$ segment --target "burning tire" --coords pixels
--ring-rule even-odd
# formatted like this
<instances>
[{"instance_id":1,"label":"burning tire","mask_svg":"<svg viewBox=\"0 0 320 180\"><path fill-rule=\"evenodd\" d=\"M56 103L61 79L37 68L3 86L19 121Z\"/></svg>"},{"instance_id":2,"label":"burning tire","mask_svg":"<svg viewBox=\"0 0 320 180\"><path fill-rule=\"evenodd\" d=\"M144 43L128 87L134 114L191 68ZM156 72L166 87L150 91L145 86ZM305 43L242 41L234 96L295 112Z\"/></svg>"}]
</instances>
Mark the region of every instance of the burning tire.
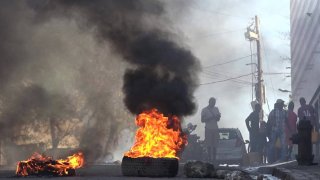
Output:
<instances>
[{"instance_id":1,"label":"burning tire","mask_svg":"<svg viewBox=\"0 0 320 180\"><path fill-rule=\"evenodd\" d=\"M27 160L22 161L18 162L16 171L16 175L20 177L33 176L76 176L76 171L74 170L83 166L83 160L84 158L83 153L80 152L73 155L66 158L67 159L54 160L50 157L45 156L41 154L35 153Z\"/></svg>"},{"instance_id":2,"label":"burning tire","mask_svg":"<svg viewBox=\"0 0 320 180\"><path fill-rule=\"evenodd\" d=\"M178 159L174 158L152 158L148 157L136 158L132 158L125 156L124 156L121 164L122 174L125 176L129 176L150 177L173 177L177 175L179 166L178 161Z\"/></svg>"}]
</instances>

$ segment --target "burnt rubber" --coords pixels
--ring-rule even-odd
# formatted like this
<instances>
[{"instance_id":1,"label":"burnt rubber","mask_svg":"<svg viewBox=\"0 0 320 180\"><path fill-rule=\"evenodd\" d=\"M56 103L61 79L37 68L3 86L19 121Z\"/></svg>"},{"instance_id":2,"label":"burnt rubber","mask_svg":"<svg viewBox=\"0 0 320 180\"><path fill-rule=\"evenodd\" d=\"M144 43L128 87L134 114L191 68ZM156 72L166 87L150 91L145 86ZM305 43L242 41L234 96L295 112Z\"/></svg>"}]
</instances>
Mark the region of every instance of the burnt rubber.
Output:
<instances>
[{"instance_id":1,"label":"burnt rubber","mask_svg":"<svg viewBox=\"0 0 320 180\"><path fill-rule=\"evenodd\" d=\"M149 177L173 177L177 175L179 166L178 159L174 158L152 158L148 157L132 158L125 156L124 156L122 160L121 169L122 169L122 173L124 176L128 176Z\"/></svg>"}]
</instances>

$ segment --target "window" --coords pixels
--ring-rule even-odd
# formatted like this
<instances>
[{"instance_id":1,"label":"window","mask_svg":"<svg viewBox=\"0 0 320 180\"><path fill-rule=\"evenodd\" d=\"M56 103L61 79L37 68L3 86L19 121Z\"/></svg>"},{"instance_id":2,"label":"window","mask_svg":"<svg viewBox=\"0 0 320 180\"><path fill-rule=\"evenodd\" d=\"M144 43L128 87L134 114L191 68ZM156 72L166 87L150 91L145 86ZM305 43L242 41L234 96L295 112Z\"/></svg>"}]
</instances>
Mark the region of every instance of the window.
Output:
<instances>
[{"instance_id":1,"label":"window","mask_svg":"<svg viewBox=\"0 0 320 180\"><path fill-rule=\"evenodd\" d=\"M228 130L230 131L220 131L219 134L219 139L222 140L229 140L238 138L236 131L232 131Z\"/></svg>"}]
</instances>

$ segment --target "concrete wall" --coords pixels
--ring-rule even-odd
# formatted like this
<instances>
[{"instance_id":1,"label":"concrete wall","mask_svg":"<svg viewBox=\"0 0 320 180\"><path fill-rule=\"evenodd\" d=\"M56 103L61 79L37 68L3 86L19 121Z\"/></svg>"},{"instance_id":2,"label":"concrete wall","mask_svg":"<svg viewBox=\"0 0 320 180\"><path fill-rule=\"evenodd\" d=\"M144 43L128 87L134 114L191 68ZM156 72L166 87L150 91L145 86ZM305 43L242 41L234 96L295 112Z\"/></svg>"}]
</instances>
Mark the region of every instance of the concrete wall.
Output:
<instances>
[{"instance_id":1,"label":"concrete wall","mask_svg":"<svg viewBox=\"0 0 320 180\"><path fill-rule=\"evenodd\" d=\"M315 94L320 84L320 0L291 0L290 5L290 9L291 43L291 65L292 87L292 96L294 102L298 103L300 97L305 97L308 103L312 99L314 104L319 98L314 98L317 95Z\"/></svg>"}]
</instances>

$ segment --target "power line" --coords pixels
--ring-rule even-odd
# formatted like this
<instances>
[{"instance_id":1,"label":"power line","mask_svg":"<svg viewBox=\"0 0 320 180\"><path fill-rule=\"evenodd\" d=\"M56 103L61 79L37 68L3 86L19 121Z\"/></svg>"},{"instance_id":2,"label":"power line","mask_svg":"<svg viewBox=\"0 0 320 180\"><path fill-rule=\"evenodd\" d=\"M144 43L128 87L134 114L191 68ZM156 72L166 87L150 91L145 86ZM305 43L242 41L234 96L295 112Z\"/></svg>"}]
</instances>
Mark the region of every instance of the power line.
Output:
<instances>
[{"instance_id":1,"label":"power line","mask_svg":"<svg viewBox=\"0 0 320 180\"><path fill-rule=\"evenodd\" d=\"M250 55L246 55L248 56L245 56L238 58L227 61L223 63L220 63L207 66L203 67L204 69L217 66L223 65L234 62L247 58L252 56ZM252 54L255 55L257 54Z\"/></svg>"},{"instance_id":2,"label":"power line","mask_svg":"<svg viewBox=\"0 0 320 180\"><path fill-rule=\"evenodd\" d=\"M262 50L265 58L269 58L267 56L266 50L266 46L265 46L262 34L261 32L260 36L262 44ZM272 78L269 76L269 81L271 82L271 86L274 99L275 97L276 99L275 89L274 87ZM270 71L270 68L269 61L265 61L267 66L268 71ZM263 74L266 75L266 73Z\"/></svg>"},{"instance_id":3,"label":"power line","mask_svg":"<svg viewBox=\"0 0 320 180\"><path fill-rule=\"evenodd\" d=\"M198 85L206 85L218 83L227 81L236 79L247 76L252 75L252 73L250 73L248 74L242 75L235 77L230 78L222 80L216 81L206 83L202 83Z\"/></svg>"},{"instance_id":4,"label":"power line","mask_svg":"<svg viewBox=\"0 0 320 180\"><path fill-rule=\"evenodd\" d=\"M251 98L252 102L254 98L254 84L253 86L254 82L254 74L252 74L251 79L251 96L252 100ZM250 56L251 64L253 64L253 60L252 53L253 55L252 47L252 43L250 40ZM254 67L251 66L251 73L254 73Z\"/></svg>"},{"instance_id":5,"label":"power line","mask_svg":"<svg viewBox=\"0 0 320 180\"><path fill-rule=\"evenodd\" d=\"M250 85L238 82L234 81L236 82L228 83L226 83L228 87L232 86L230 87L235 87L235 89L240 88L245 88L250 87Z\"/></svg>"},{"instance_id":6,"label":"power line","mask_svg":"<svg viewBox=\"0 0 320 180\"><path fill-rule=\"evenodd\" d=\"M203 72L201 72L205 75L207 75L207 78L214 79L216 79L220 77L227 78L233 78L231 77L220 73L208 71L207 72L205 71ZM251 82L240 79L233 79L230 81L244 85L249 85L253 84Z\"/></svg>"},{"instance_id":7,"label":"power line","mask_svg":"<svg viewBox=\"0 0 320 180\"><path fill-rule=\"evenodd\" d=\"M241 32L246 29L244 28L242 28L237 30L223 31L219 32L209 33L205 35L202 35L195 38L201 38L210 37L214 36L228 33Z\"/></svg>"},{"instance_id":8,"label":"power line","mask_svg":"<svg viewBox=\"0 0 320 180\"><path fill-rule=\"evenodd\" d=\"M205 70L201 72L205 74L206 74L215 78L216 76L226 78L230 78L233 76L224 75L227 74L232 74L228 72L221 72L213 71ZM238 82L251 84L251 82L239 79L237 79L233 81L238 81Z\"/></svg>"},{"instance_id":9,"label":"power line","mask_svg":"<svg viewBox=\"0 0 320 180\"><path fill-rule=\"evenodd\" d=\"M264 75L284 75L289 74L291 73L281 72L265 72Z\"/></svg>"},{"instance_id":10,"label":"power line","mask_svg":"<svg viewBox=\"0 0 320 180\"><path fill-rule=\"evenodd\" d=\"M238 91L243 91L247 92L247 90L245 90L249 87L247 86L240 86L237 88L226 88L228 89L224 88L215 88L215 91L213 92L218 93L223 93L221 92L226 93L235 92L235 90L238 94L240 92ZM199 97L201 95L195 95L195 97Z\"/></svg>"},{"instance_id":11,"label":"power line","mask_svg":"<svg viewBox=\"0 0 320 180\"><path fill-rule=\"evenodd\" d=\"M217 11L215 11L207 9L201 8L198 3L197 0L194 1L194 6L191 6L195 9L202 11L208 12L213 14L225 16L230 17L238 18L248 20L249 18L247 17L236 15L231 14Z\"/></svg>"},{"instance_id":12,"label":"power line","mask_svg":"<svg viewBox=\"0 0 320 180\"><path fill-rule=\"evenodd\" d=\"M274 16L276 16L281 17L288 22L290 21L290 17L288 16L277 13L274 12L276 11L272 11L271 13L271 11L264 8L263 9L260 7L261 10L262 10L264 11L260 11L259 12L266 15L271 16L269 15Z\"/></svg>"}]
</instances>

